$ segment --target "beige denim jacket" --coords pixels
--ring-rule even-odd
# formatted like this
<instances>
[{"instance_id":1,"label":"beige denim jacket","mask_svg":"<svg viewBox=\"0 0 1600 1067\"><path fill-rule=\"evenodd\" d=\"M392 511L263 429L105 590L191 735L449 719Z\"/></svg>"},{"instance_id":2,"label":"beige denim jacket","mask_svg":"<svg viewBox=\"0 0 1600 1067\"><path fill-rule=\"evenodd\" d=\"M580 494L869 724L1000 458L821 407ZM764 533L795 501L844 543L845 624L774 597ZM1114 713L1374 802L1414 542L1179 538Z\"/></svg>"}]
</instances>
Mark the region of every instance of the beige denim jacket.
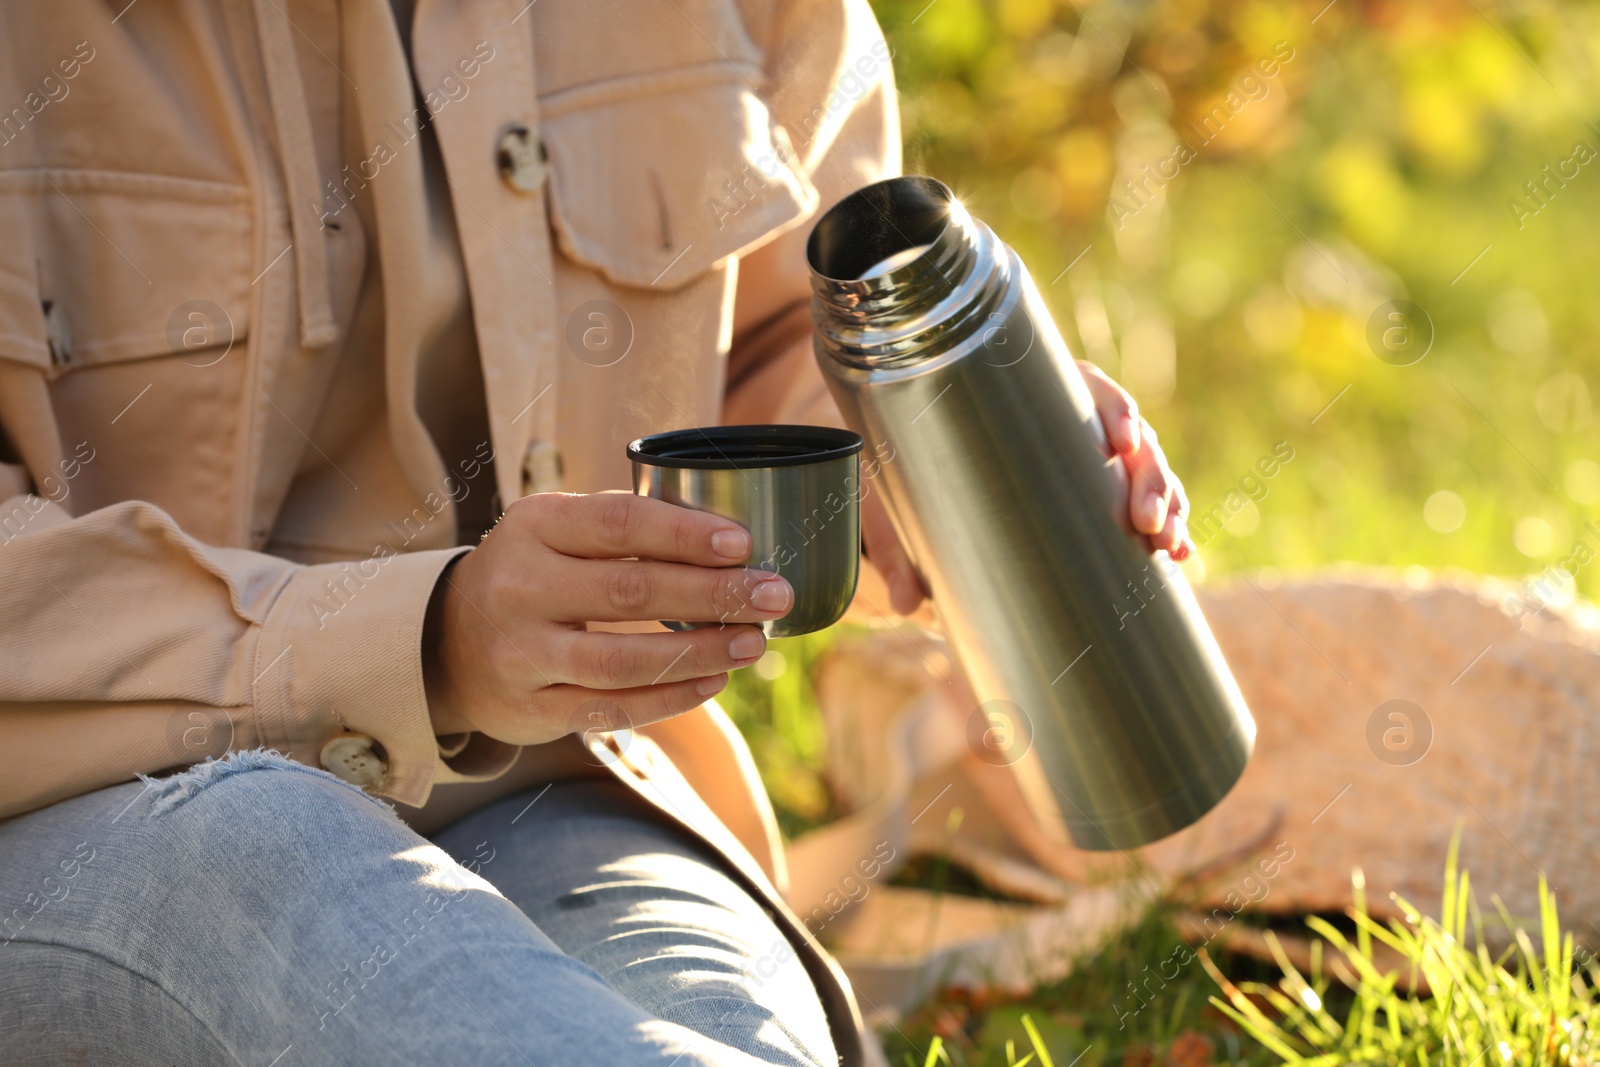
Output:
<instances>
[{"instance_id":1,"label":"beige denim jacket","mask_svg":"<svg viewBox=\"0 0 1600 1067\"><path fill-rule=\"evenodd\" d=\"M775 909L824 992L847 1063L860 1059L859 1017L838 970L778 899L784 873L770 811L742 744L714 704L629 737L600 734L522 750L478 735L433 736L419 662L424 611L440 570L471 540L468 518L531 491L628 489L624 443L639 434L721 421L834 419L811 359L802 237L819 207L898 168L898 132L888 53L864 0L394 0L225 0L107 5L100 0L10 0L0 7L0 794L0 818L232 749L266 745L366 785L424 832L492 796L565 774L614 774L719 848Z\"/></svg>"}]
</instances>

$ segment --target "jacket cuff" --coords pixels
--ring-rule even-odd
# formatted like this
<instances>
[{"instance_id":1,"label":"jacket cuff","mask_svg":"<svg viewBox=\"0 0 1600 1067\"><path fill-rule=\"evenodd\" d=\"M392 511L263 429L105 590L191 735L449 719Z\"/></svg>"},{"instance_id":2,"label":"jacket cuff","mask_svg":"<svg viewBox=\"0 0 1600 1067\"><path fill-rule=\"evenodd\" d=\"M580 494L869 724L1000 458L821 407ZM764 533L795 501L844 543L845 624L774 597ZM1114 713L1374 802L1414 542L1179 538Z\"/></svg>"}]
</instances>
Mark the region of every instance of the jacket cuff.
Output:
<instances>
[{"instance_id":1,"label":"jacket cuff","mask_svg":"<svg viewBox=\"0 0 1600 1067\"><path fill-rule=\"evenodd\" d=\"M513 763L520 749L478 734L434 736L422 672L422 637L427 608L442 571L469 547L374 556L358 562L313 565L300 569L278 596L263 624L252 669L260 740L309 765L321 767L321 748L332 736L347 731L367 736L379 745L387 771L372 791L419 808L426 802L434 782L495 778Z\"/></svg>"},{"instance_id":2,"label":"jacket cuff","mask_svg":"<svg viewBox=\"0 0 1600 1067\"><path fill-rule=\"evenodd\" d=\"M477 732L452 735L451 750L447 750L444 739L440 739L439 763L434 778L435 784L492 780L501 776L515 763L523 747L506 743Z\"/></svg>"}]
</instances>

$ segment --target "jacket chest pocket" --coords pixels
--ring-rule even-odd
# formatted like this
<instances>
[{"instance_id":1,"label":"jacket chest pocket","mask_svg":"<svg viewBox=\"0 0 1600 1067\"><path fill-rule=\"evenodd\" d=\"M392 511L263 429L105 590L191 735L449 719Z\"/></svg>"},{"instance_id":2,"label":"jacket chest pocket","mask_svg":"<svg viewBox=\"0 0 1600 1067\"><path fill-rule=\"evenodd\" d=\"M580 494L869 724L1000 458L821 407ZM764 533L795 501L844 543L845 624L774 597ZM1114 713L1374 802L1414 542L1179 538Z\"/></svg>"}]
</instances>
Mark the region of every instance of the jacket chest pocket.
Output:
<instances>
[{"instance_id":1,"label":"jacket chest pocket","mask_svg":"<svg viewBox=\"0 0 1600 1067\"><path fill-rule=\"evenodd\" d=\"M250 328L252 209L245 189L228 184L119 172L38 169L0 172L0 230L8 239L0 254L0 359L35 369L47 383L59 448L65 455L80 449L93 455L72 484L69 509L77 514L121 500L142 498L165 508L192 533L222 543L229 535L217 503L235 498L234 462L247 383L244 343Z\"/></svg>"},{"instance_id":2,"label":"jacket chest pocket","mask_svg":"<svg viewBox=\"0 0 1600 1067\"><path fill-rule=\"evenodd\" d=\"M758 67L719 60L655 73L615 78L559 91L540 100L541 121L549 156L552 225L564 255L623 286L672 290L686 284L726 258L746 253L812 214L818 197L783 127L774 121L765 102L750 86L761 77Z\"/></svg>"},{"instance_id":3,"label":"jacket chest pocket","mask_svg":"<svg viewBox=\"0 0 1600 1067\"><path fill-rule=\"evenodd\" d=\"M35 366L53 379L80 369L171 355L195 366L217 362L245 337L249 323L251 213L247 191L232 185L139 174L62 169L0 172L0 232L7 233L9 247L0 254L0 357Z\"/></svg>"}]
</instances>

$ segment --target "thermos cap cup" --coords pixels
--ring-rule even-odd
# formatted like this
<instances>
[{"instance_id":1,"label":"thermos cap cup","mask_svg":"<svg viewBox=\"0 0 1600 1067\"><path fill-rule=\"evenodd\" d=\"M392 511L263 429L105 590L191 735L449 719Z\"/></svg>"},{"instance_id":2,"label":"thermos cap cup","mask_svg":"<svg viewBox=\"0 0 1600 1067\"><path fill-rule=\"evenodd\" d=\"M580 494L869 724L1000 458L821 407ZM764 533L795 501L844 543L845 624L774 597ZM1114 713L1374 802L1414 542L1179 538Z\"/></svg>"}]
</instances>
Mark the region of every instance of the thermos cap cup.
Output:
<instances>
[{"instance_id":1,"label":"thermos cap cup","mask_svg":"<svg viewBox=\"0 0 1600 1067\"><path fill-rule=\"evenodd\" d=\"M627 446L630 460L655 466L712 470L719 469L748 470L770 467L809 465L858 454L863 448L863 438L853 431L830 427L805 425L763 424L683 429L638 438Z\"/></svg>"},{"instance_id":2,"label":"thermos cap cup","mask_svg":"<svg viewBox=\"0 0 1600 1067\"><path fill-rule=\"evenodd\" d=\"M862 493L858 460L864 440L852 431L830 427L798 425L749 425L682 429L639 438L628 445L635 493L723 516L743 525L750 533L753 551L744 566L779 573L794 587L795 603L788 615L761 625L768 638L793 636L823 629L840 619L854 595L859 573L860 547L859 503ZM670 629L690 629L719 623L663 621Z\"/></svg>"}]
</instances>

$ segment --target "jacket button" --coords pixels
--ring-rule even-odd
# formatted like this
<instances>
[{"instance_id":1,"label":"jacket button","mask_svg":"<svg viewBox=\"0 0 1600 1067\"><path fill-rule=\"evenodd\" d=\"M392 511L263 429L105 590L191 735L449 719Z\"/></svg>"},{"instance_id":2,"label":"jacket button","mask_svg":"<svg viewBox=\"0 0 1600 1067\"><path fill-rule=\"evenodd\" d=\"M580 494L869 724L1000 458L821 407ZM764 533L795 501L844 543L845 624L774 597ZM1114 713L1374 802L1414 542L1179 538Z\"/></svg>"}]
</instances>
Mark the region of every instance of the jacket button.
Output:
<instances>
[{"instance_id":1,"label":"jacket button","mask_svg":"<svg viewBox=\"0 0 1600 1067\"><path fill-rule=\"evenodd\" d=\"M323 746L319 757L322 767L345 781L363 788L375 787L382 782L387 772L387 764L381 753L381 747L369 736L351 731L333 735Z\"/></svg>"},{"instance_id":2,"label":"jacket button","mask_svg":"<svg viewBox=\"0 0 1600 1067\"><path fill-rule=\"evenodd\" d=\"M536 440L529 443L523 460L523 490L525 495L560 491L563 479L563 463L560 451L553 442Z\"/></svg>"},{"instance_id":3,"label":"jacket button","mask_svg":"<svg viewBox=\"0 0 1600 1067\"><path fill-rule=\"evenodd\" d=\"M547 173L547 152L543 142L537 133L520 124L514 124L505 128L498 138L496 154L498 168L503 178L512 189L522 193L534 193L544 183Z\"/></svg>"},{"instance_id":4,"label":"jacket button","mask_svg":"<svg viewBox=\"0 0 1600 1067\"><path fill-rule=\"evenodd\" d=\"M58 367L64 367L70 364L72 356L72 342L70 326L64 308L59 302L45 301L43 306L47 344L52 363Z\"/></svg>"}]
</instances>

